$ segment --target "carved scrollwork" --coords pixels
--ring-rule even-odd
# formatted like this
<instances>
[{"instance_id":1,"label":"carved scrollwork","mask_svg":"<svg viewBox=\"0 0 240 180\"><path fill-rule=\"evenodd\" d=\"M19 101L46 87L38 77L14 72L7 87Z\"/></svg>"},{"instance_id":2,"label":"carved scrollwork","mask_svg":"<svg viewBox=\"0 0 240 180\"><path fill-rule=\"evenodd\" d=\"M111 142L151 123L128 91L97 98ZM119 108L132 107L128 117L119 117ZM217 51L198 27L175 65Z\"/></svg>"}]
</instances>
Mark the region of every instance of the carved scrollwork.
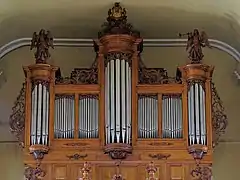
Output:
<instances>
[{"instance_id":1,"label":"carved scrollwork","mask_svg":"<svg viewBox=\"0 0 240 180\"><path fill-rule=\"evenodd\" d=\"M43 179L46 174L47 173L40 168L41 167L37 167L33 168L35 167L26 166L25 168L24 175L26 180L38 180Z\"/></svg>"},{"instance_id":2,"label":"carved scrollwork","mask_svg":"<svg viewBox=\"0 0 240 180\"><path fill-rule=\"evenodd\" d=\"M60 77L56 79L56 84L98 84L98 69L96 68L77 68L73 70L71 74L71 77Z\"/></svg>"},{"instance_id":3,"label":"carved scrollwork","mask_svg":"<svg viewBox=\"0 0 240 180\"><path fill-rule=\"evenodd\" d=\"M218 144L219 140L219 139L225 132L226 126L227 128L228 122L227 115L225 114L225 110L223 106L223 104L218 94L215 86L214 83L211 83L212 97L212 116L213 134L213 147L214 147Z\"/></svg>"},{"instance_id":4,"label":"carved scrollwork","mask_svg":"<svg viewBox=\"0 0 240 180\"><path fill-rule=\"evenodd\" d=\"M188 89L189 90L192 85L197 84L201 85L204 90L205 90L205 81L198 79L191 79L187 81Z\"/></svg>"},{"instance_id":5,"label":"carved scrollwork","mask_svg":"<svg viewBox=\"0 0 240 180\"><path fill-rule=\"evenodd\" d=\"M114 143L106 145L105 150L104 149L105 154L109 154L109 156L113 159L124 159L128 156L127 155L132 153L132 147L130 145L121 143Z\"/></svg>"},{"instance_id":6,"label":"carved scrollwork","mask_svg":"<svg viewBox=\"0 0 240 180\"><path fill-rule=\"evenodd\" d=\"M172 154L163 154L157 153L159 154L149 154L149 158L150 157L153 159L162 160L163 159L167 160L171 155Z\"/></svg>"},{"instance_id":7,"label":"carved scrollwork","mask_svg":"<svg viewBox=\"0 0 240 180\"><path fill-rule=\"evenodd\" d=\"M74 154L69 156L65 156L67 157L71 160L77 160L86 158L88 155L86 154L83 155L79 154L75 153L77 154Z\"/></svg>"},{"instance_id":8,"label":"carved scrollwork","mask_svg":"<svg viewBox=\"0 0 240 180\"><path fill-rule=\"evenodd\" d=\"M205 146L201 145L193 145L189 147L188 150L189 154L191 154L196 161L199 162L207 152L208 150L209 149Z\"/></svg>"},{"instance_id":9,"label":"carved scrollwork","mask_svg":"<svg viewBox=\"0 0 240 180\"><path fill-rule=\"evenodd\" d=\"M112 60L118 59L120 60L124 60L128 62L130 67L131 67L131 61L132 53L128 53L116 52L111 52L105 55L105 60L104 62L106 67L109 61L110 62Z\"/></svg>"},{"instance_id":10,"label":"carved scrollwork","mask_svg":"<svg viewBox=\"0 0 240 180\"><path fill-rule=\"evenodd\" d=\"M14 106L12 109L12 113L10 117L10 129L11 133L13 133L19 142L20 145L23 149L24 145L24 136L25 118L25 99L26 87L25 83L23 83L22 88L18 96L16 102L15 100Z\"/></svg>"},{"instance_id":11,"label":"carved scrollwork","mask_svg":"<svg viewBox=\"0 0 240 180\"><path fill-rule=\"evenodd\" d=\"M163 68L140 68L139 71L139 84L166 84L177 83L181 83L181 80L179 80L176 78L168 77L167 70Z\"/></svg>"},{"instance_id":12,"label":"carved scrollwork","mask_svg":"<svg viewBox=\"0 0 240 180\"><path fill-rule=\"evenodd\" d=\"M201 166L197 165L197 167L191 171L192 178L193 177L198 179L196 180L211 180L212 176L212 170L210 166Z\"/></svg>"}]
</instances>

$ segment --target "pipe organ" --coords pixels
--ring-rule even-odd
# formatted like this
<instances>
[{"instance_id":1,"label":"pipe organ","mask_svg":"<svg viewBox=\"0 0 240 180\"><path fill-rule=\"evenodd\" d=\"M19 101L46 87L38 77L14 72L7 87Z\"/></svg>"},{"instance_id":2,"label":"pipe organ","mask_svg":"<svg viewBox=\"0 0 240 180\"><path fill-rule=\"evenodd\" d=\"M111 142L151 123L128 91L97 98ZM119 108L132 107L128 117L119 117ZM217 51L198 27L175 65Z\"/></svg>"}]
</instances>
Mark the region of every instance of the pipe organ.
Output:
<instances>
[{"instance_id":1,"label":"pipe organ","mask_svg":"<svg viewBox=\"0 0 240 180\"><path fill-rule=\"evenodd\" d=\"M186 180L195 179L210 180L212 176L211 165L213 161L213 149L227 125L227 117L224 113L224 108L212 81L212 77L214 68L202 62L203 55L201 48L208 45L207 39L196 30L188 34L188 61L185 65L178 67L176 77L170 77L164 68L147 68L141 60L141 53L143 49L143 41L140 35L127 21L126 11L118 2L109 10L107 19L98 35L98 39L94 41L93 45L97 55L92 67L86 68L75 68L69 77L62 77L59 67L47 64L50 57L49 48L53 47L53 39L49 31L41 30L38 34L34 33L30 49L36 49L35 57L37 62L24 68L26 79L15 104L10 119L11 131L15 134L24 150L23 155L26 166L25 177L29 180L41 179L64 180L83 179L87 180L123 179L140 180L151 179L172 180L177 179Z\"/></svg>"}]
</instances>

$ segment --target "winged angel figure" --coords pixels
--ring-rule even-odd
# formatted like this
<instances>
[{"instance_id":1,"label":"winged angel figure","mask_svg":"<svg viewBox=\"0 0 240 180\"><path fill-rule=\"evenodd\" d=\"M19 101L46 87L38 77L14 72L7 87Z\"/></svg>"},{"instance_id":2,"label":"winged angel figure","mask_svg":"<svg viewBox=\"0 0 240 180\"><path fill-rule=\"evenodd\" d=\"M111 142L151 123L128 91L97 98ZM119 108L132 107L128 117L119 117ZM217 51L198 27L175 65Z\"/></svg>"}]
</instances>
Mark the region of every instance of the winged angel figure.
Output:
<instances>
[{"instance_id":1,"label":"winged angel figure","mask_svg":"<svg viewBox=\"0 0 240 180\"><path fill-rule=\"evenodd\" d=\"M186 51L188 51L189 55L190 56L188 56L191 61L191 63L195 64L196 63L201 63L202 60L204 56L202 51L202 47L207 47L211 48L210 44L208 40L207 34L203 31L202 30L201 35L197 29L195 29L193 30L195 31L184 34L179 34L180 37L186 35L188 36L187 47L186 46Z\"/></svg>"},{"instance_id":2,"label":"winged angel figure","mask_svg":"<svg viewBox=\"0 0 240 180\"><path fill-rule=\"evenodd\" d=\"M32 36L30 51L31 50L34 48L36 48L35 56L37 64L38 63L46 63L47 59L50 58L49 47L54 48L53 41L53 37L50 32L51 31L46 31L42 29L41 29L38 35L35 31L33 34L33 38Z\"/></svg>"}]
</instances>

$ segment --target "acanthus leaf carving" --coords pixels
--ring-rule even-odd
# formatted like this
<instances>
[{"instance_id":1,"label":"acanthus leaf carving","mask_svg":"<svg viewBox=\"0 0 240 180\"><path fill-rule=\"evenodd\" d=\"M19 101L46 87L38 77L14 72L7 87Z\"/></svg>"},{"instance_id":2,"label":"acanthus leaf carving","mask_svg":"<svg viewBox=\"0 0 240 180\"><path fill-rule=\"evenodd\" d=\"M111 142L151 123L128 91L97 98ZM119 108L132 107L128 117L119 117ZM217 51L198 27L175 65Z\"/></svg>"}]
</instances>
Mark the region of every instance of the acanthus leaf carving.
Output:
<instances>
[{"instance_id":1,"label":"acanthus leaf carving","mask_svg":"<svg viewBox=\"0 0 240 180\"><path fill-rule=\"evenodd\" d=\"M12 113L10 116L10 129L11 133L13 133L19 142L20 145L23 149L24 145L24 137L25 119L25 99L26 89L26 85L27 84L23 83L22 87L16 101L15 101L14 105L12 109Z\"/></svg>"},{"instance_id":2,"label":"acanthus leaf carving","mask_svg":"<svg viewBox=\"0 0 240 180\"><path fill-rule=\"evenodd\" d=\"M98 69L96 68L75 68L72 72L70 77L60 77L56 78L56 84L98 84Z\"/></svg>"},{"instance_id":3,"label":"acanthus leaf carving","mask_svg":"<svg viewBox=\"0 0 240 180\"><path fill-rule=\"evenodd\" d=\"M228 122L227 115L225 114L225 110L223 106L223 104L218 94L215 86L213 82L211 83L212 97L212 117L213 135L213 147L214 147L218 144L219 140L219 139L225 132L226 126L227 128Z\"/></svg>"},{"instance_id":4,"label":"acanthus leaf carving","mask_svg":"<svg viewBox=\"0 0 240 180\"><path fill-rule=\"evenodd\" d=\"M139 73L138 71L139 77L139 84L162 84L181 83L181 80L177 78L171 77L168 76L167 71L166 69L162 68L139 68Z\"/></svg>"},{"instance_id":5,"label":"acanthus leaf carving","mask_svg":"<svg viewBox=\"0 0 240 180\"><path fill-rule=\"evenodd\" d=\"M197 179L195 180L211 180L212 176L212 170L210 166L203 166L197 165L196 168L191 171L192 178L193 177Z\"/></svg>"},{"instance_id":6,"label":"acanthus leaf carving","mask_svg":"<svg viewBox=\"0 0 240 180\"><path fill-rule=\"evenodd\" d=\"M29 166L25 166L25 169L24 174L25 180L39 180L44 178L46 174L46 172L38 166L34 168L34 167Z\"/></svg>"}]
</instances>

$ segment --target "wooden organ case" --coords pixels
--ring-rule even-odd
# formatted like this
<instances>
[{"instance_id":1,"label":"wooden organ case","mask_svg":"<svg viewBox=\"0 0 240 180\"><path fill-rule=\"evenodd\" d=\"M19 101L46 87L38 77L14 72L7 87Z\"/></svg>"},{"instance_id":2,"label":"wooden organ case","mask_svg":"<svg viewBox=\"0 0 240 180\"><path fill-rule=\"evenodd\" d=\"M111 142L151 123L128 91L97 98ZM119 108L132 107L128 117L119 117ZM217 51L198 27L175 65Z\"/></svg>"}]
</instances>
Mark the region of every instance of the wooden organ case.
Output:
<instances>
[{"instance_id":1,"label":"wooden organ case","mask_svg":"<svg viewBox=\"0 0 240 180\"><path fill-rule=\"evenodd\" d=\"M127 21L126 11L119 3L115 3L114 7L109 10L107 19L98 35L98 39L93 43L97 56L95 61L91 68L77 68L73 70L70 77L61 77L60 69L47 63L50 56L48 49L53 46L53 39L48 31L41 30L39 34L35 33L32 40L31 48L36 48L36 63L24 68L26 80L14 106L13 113L10 118L11 131L15 134L23 148L24 162L26 166L25 173L25 178L29 180L41 179L50 180L74 180L78 179L89 180L147 180L188 180L193 179L210 180L212 175L211 167L212 163L213 148L226 127L227 121L222 104L212 81L213 67L202 63L203 54L200 47L208 45L207 37L195 30L191 33L187 33L188 39L189 59L188 63L178 68L176 77L168 77L167 71L162 68L146 68L141 60L141 53L143 49L143 42L138 31L135 31Z\"/></svg>"}]
</instances>

